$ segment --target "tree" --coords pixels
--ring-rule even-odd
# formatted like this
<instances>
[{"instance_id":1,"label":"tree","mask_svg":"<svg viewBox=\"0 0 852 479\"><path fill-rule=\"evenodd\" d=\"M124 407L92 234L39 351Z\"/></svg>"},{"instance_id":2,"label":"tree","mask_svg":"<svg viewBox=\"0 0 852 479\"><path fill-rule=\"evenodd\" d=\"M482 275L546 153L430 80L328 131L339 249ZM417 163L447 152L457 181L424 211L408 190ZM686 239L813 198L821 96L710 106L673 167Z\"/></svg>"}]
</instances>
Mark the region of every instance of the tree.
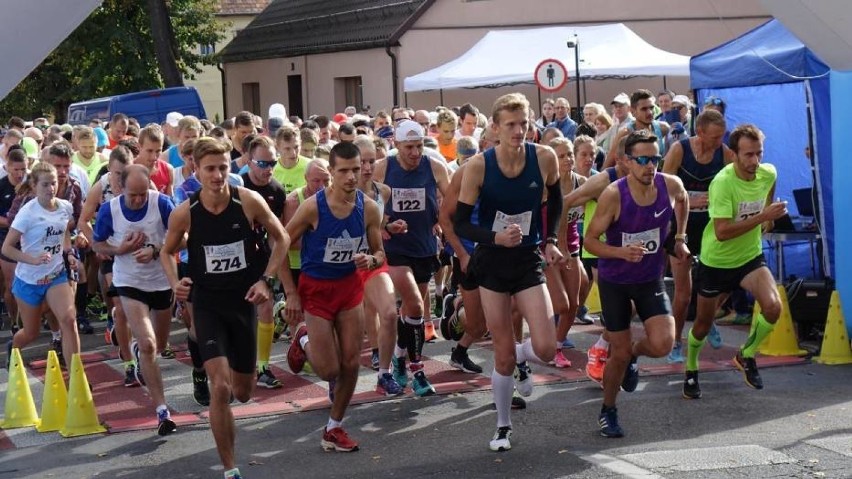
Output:
<instances>
[{"instance_id":1,"label":"tree","mask_svg":"<svg viewBox=\"0 0 852 479\"><path fill-rule=\"evenodd\" d=\"M148 13L145 3L134 0L105 0L96 10L0 103L0 119L14 115L30 118L53 115L58 122L64 120L69 103L93 98L181 84L182 78L193 78L200 70L200 65L215 64L218 60L215 55L201 55L199 45L214 44L223 38L222 24L217 21L214 14L217 4L216 0L147 0L147 4L157 3L166 8L167 33L162 33L162 18L157 23ZM171 53L172 59L160 60L157 52L164 47ZM175 70L164 62L175 66L179 78L175 80Z\"/></svg>"}]
</instances>

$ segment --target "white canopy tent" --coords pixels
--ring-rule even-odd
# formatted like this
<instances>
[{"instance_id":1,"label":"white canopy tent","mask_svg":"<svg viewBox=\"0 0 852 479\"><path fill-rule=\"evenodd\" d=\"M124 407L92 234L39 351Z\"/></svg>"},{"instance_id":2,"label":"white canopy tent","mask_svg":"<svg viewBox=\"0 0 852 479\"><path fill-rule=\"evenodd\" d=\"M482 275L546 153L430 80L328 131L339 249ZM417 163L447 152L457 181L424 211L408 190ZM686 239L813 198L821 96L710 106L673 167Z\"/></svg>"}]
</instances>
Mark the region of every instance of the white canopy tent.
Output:
<instances>
[{"instance_id":1,"label":"white canopy tent","mask_svg":"<svg viewBox=\"0 0 852 479\"><path fill-rule=\"evenodd\" d=\"M569 49L565 44L570 40L579 43L580 79L626 78L640 76L689 76L689 57L664 51L649 44L621 23L592 26L572 27L552 27L518 30L498 30L489 32L467 52L454 60L433 69L404 79L404 92L410 92L458 88L495 87L534 82L534 70L541 61L550 58L559 59L568 70L569 79L576 79L576 74L573 49Z\"/></svg>"},{"instance_id":2,"label":"white canopy tent","mask_svg":"<svg viewBox=\"0 0 852 479\"><path fill-rule=\"evenodd\" d=\"M42 0L32 1L11 2L0 18L0 56L3 60L3 68L0 74L0 100L12 90L31 72L69 35L100 5L102 0L77 0L73 3L66 0Z\"/></svg>"}]
</instances>

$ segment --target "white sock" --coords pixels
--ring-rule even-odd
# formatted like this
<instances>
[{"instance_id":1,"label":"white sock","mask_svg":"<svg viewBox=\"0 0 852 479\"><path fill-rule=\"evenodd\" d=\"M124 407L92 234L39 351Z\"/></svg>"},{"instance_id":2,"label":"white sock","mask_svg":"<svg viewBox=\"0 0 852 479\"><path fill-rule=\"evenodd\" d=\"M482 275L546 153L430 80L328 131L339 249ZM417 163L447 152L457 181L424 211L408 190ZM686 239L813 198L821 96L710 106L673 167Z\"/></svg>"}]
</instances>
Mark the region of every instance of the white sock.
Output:
<instances>
[{"instance_id":1,"label":"white sock","mask_svg":"<svg viewBox=\"0 0 852 479\"><path fill-rule=\"evenodd\" d=\"M335 428L341 427L342 423L342 421L337 421L329 417L329 419L327 425L326 430L329 431Z\"/></svg>"},{"instance_id":2,"label":"white sock","mask_svg":"<svg viewBox=\"0 0 852 479\"><path fill-rule=\"evenodd\" d=\"M302 348L305 349L309 341L309 339L308 335L305 335L301 337L299 341Z\"/></svg>"},{"instance_id":3,"label":"white sock","mask_svg":"<svg viewBox=\"0 0 852 479\"><path fill-rule=\"evenodd\" d=\"M390 370L387 368L380 368L378 372L378 377L382 377L383 374L390 373Z\"/></svg>"},{"instance_id":4,"label":"white sock","mask_svg":"<svg viewBox=\"0 0 852 479\"><path fill-rule=\"evenodd\" d=\"M526 361L530 361L538 364L545 365L546 363L541 360L535 353L529 337L520 344L516 344L516 362L521 363Z\"/></svg>"},{"instance_id":5,"label":"white sock","mask_svg":"<svg viewBox=\"0 0 852 479\"><path fill-rule=\"evenodd\" d=\"M492 371L491 379L492 381L492 392L497 413L497 427L511 426L511 404L514 385L512 376L504 376L499 374L496 369Z\"/></svg>"},{"instance_id":6,"label":"white sock","mask_svg":"<svg viewBox=\"0 0 852 479\"><path fill-rule=\"evenodd\" d=\"M236 476L240 474L238 467L227 471L225 471L224 475L225 479L231 479Z\"/></svg>"},{"instance_id":7,"label":"white sock","mask_svg":"<svg viewBox=\"0 0 852 479\"><path fill-rule=\"evenodd\" d=\"M595 345L596 347L605 349L609 347L609 342L604 339L603 335L601 335L598 339Z\"/></svg>"},{"instance_id":8,"label":"white sock","mask_svg":"<svg viewBox=\"0 0 852 479\"><path fill-rule=\"evenodd\" d=\"M399 347L398 345L395 345L394 350L394 357L399 358L405 358L407 355L407 350Z\"/></svg>"},{"instance_id":9,"label":"white sock","mask_svg":"<svg viewBox=\"0 0 852 479\"><path fill-rule=\"evenodd\" d=\"M61 340L62 335L61 330L59 331L51 332L53 341L54 340Z\"/></svg>"},{"instance_id":10,"label":"white sock","mask_svg":"<svg viewBox=\"0 0 852 479\"><path fill-rule=\"evenodd\" d=\"M157 414L159 414L163 411L167 411L168 409L168 407L164 404L160 404L162 405L157 406L156 410Z\"/></svg>"}]
</instances>

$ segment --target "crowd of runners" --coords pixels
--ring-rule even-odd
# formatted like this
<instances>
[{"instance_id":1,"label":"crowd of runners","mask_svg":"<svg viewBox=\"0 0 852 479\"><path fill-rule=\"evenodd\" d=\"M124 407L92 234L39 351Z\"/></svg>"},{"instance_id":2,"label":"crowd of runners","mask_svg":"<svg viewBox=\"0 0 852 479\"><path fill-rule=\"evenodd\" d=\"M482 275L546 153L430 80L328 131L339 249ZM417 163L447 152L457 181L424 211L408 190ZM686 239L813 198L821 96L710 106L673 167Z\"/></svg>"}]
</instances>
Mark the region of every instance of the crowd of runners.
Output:
<instances>
[{"instance_id":1,"label":"crowd of runners","mask_svg":"<svg viewBox=\"0 0 852 479\"><path fill-rule=\"evenodd\" d=\"M454 344L449 364L464 373L490 375L498 421L488 447L494 451L510 450L513 431L510 411L532 394L532 368L573 366L564 351L575 347L568 334L574 324L600 321L605 331L589 350L585 373L604 389L598 428L605 437L622 437L615 398L637 388L639 356L684 362L683 398L699 399L698 358L705 342L722 345L713 321L730 294L745 289L761 305L750 335L733 359L751 388L763 388L754 358L758 344L771 332L781 310L775 282L763 259L761 233L787 212L785 204L774 199L776 169L762 161L764 135L753 124L727 129L724 100L711 97L698 111L685 96L641 90L614 97L609 114L601 104L585 104L581 123L571 120L566 98L545 101L539 119L523 94L501 95L487 117L472 105L428 111L397 108L367 116L350 109L333 116L285 117L282 105L273 105L267 122L246 111L219 125L171 112L163 125L142 125L118 112L107 122L74 127L12 118L1 145L0 222L4 303L15 333L6 350L25 347L49 327L53 347L68 365L80 348L79 334L93 333L86 310L94 295L106 304L106 338L125 364L125 387L146 387L156 407L159 435L175 433L157 360L176 356L168 340L173 316L186 326L194 400L209 408L210 425L227 478L240 477L235 458L235 428L230 403L249 401L254 387L282 388L269 364L274 341L288 339L287 364L294 374L308 367L329 385L330 414L320 442L325 450L354 451L360 447L341 424L357 383L362 348L370 347L377 392L388 396L436 394L423 365L424 346L440 335ZM490 340L494 353L493 370L484 372L467 351L480 340ZM603 313L593 317L584 306L593 284L598 288ZM672 276L675 292L670 303L663 278ZM695 321L683 337L687 318Z\"/></svg>"}]
</instances>

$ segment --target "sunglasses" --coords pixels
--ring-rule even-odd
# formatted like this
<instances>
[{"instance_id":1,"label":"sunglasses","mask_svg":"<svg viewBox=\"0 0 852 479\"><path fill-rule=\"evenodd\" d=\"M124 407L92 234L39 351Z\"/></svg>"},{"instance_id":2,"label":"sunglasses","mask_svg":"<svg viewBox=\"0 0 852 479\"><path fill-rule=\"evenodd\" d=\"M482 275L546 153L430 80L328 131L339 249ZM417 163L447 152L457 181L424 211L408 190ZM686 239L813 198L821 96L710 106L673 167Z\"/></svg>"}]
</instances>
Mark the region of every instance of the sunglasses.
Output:
<instances>
[{"instance_id":1,"label":"sunglasses","mask_svg":"<svg viewBox=\"0 0 852 479\"><path fill-rule=\"evenodd\" d=\"M657 155L655 156L630 156L628 157L637 162L641 166L645 166L650 163L654 165L658 165L662 160L662 156Z\"/></svg>"},{"instance_id":2,"label":"sunglasses","mask_svg":"<svg viewBox=\"0 0 852 479\"><path fill-rule=\"evenodd\" d=\"M263 169L267 169L275 167L276 161L268 161L262 160L252 159L252 162L260 168Z\"/></svg>"},{"instance_id":3,"label":"sunglasses","mask_svg":"<svg viewBox=\"0 0 852 479\"><path fill-rule=\"evenodd\" d=\"M709 98L705 101L705 105L712 105L719 106L723 104L723 100L720 98Z\"/></svg>"}]
</instances>

